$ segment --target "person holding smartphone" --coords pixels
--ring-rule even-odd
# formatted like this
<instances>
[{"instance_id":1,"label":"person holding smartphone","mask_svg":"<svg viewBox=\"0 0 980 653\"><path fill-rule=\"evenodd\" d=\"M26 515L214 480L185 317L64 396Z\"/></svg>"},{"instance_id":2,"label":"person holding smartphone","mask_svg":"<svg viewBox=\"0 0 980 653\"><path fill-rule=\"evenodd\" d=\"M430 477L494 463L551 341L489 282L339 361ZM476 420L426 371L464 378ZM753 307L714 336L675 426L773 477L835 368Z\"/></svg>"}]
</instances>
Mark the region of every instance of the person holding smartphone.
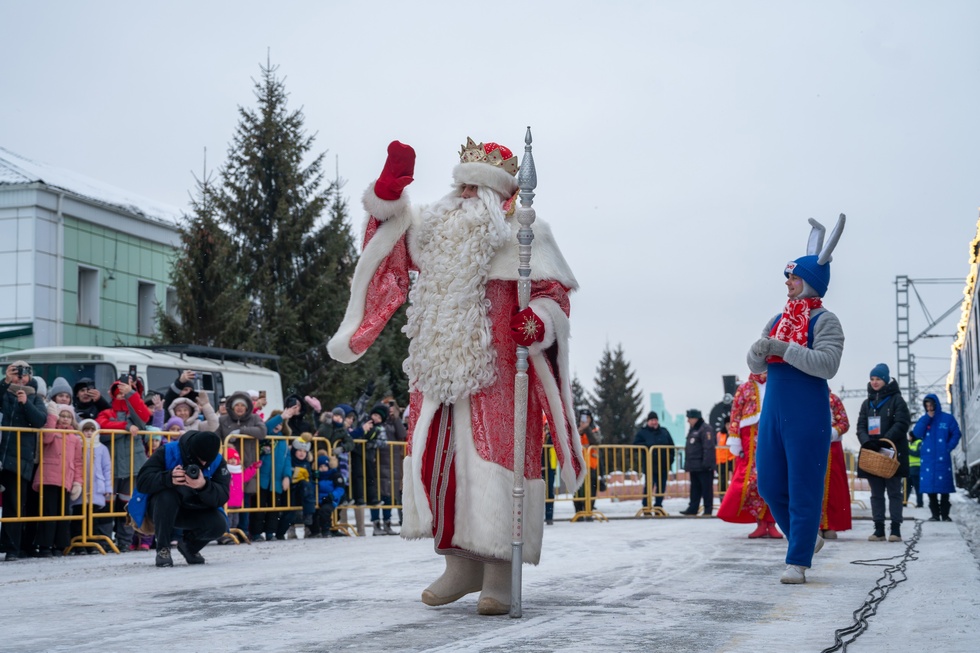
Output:
<instances>
[{"instance_id":1,"label":"person holding smartphone","mask_svg":"<svg viewBox=\"0 0 980 653\"><path fill-rule=\"evenodd\" d=\"M96 387L92 378L84 377L78 380L73 386L73 405L79 420L90 419L95 419L102 411L107 410L111 407L110 403L101 393Z\"/></svg>"}]
</instances>

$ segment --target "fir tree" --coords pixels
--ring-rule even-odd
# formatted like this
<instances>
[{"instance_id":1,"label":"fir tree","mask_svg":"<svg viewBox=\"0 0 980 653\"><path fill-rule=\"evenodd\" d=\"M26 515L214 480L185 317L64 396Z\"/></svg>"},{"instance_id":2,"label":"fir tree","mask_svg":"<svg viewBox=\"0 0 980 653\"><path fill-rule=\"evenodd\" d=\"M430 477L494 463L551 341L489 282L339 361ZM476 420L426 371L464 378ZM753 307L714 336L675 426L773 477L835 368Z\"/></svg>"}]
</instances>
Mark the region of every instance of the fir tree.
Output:
<instances>
[{"instance_id":1,"label":"fir tree","mask_svg":"<svg viewBox=\"0 0 980 653\"><path fill-rule=\"evenodd\" d=\"M399 325L391 323L380 340L355 366L341 366L328 358L324 345L342 321L349 294L349 287L357 257L349 227L347 204L340 195L341 181L325 182L323 170L324 152L311 158L314 136L306 133L302 110L289 110L284 82L276 75L277 67L267 64L255 84L256 109L239 108L239 121L222 174L222 189L217 204L234 242L239 271L249 303L249 349L278 354L284 388L287 392L314 393L329 402L347 400L369 381L390 380L386 345ZM407 352L407 344L398 354L398 369ZM329 219L320 219L326 210ZM397 385L398 378L387 384Z\"/></svg>"},{"instance_id":2,"label":"fir tree","mask_svg":"<svg viewBox=\"0 0 980 653\"><path fill-rule=\"evenodd\" d=\"M631 444L636 425L642 413L642 398L635 375L631 370L620 344L613 353L607 345L597 369L594 385L596 391L588 397L595 417L602 431L605 444Z\"/></svg>"},{"instance_id":3,"label":"fir tree","mask_svg":"<svg viewBox=\"0 0 980 653\"><path fill-rule=\"evenodd\" d=\"M158 308L159 341L167 343L190 344L227 348L239 348L245 339L248 309L238 275L234 272L231 240L221 228L215 206L215 197L210 175L205 172L204 179L196 179L196 192L191 198L192 216L185 216L185 223L179 226L181 248L172 260L170 278L176 293L176 315L168 315L162 307Z\"/></svg>"},{"instance_id":4,"label":"fir tree","mask_svg":"<svg viewBox=\"0 0 980 653\"><path fill-rule=\"evenodd\" d=\"M574 376L571 383L571 387L574 411L577 419L578 414L584 409L591 409L587 400L585 391L577 376Z\"/></svg>"}]
</instances>

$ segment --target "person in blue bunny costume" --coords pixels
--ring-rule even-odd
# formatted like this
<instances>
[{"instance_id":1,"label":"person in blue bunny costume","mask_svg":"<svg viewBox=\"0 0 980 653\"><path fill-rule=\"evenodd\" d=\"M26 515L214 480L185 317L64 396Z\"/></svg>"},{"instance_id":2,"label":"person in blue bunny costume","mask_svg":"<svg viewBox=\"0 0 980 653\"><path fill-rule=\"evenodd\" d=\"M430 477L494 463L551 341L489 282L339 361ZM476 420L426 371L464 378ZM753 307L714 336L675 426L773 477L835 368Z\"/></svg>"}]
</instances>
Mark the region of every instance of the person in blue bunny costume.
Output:
<instances>
[{"instance_id":1,"label":"person in blue bunny costume","mask_svg":"<svg viewBox=\"0 0 980 653\"><path fill-rule=\"evenodd\" d=\"M758 489L787 540L786 569L779 579L783 584L806 583L805 570L811 566L813 554L824 544L819 531L826 467L831 440L831 418L828 380L836 375L843 351L844 335L838 318L823 307L822 299L829 286L831 255L844 228L845 217L842 213L826 244L824 240L825 229L817 220L810 219L811 229L806 255L788 263L784 271L788 297L783 311L768 321L760 339L751 346L747 356L748 367L755 374L768 373L767 388L759 424L757 452Z\"/></svg>"}]
</instances>

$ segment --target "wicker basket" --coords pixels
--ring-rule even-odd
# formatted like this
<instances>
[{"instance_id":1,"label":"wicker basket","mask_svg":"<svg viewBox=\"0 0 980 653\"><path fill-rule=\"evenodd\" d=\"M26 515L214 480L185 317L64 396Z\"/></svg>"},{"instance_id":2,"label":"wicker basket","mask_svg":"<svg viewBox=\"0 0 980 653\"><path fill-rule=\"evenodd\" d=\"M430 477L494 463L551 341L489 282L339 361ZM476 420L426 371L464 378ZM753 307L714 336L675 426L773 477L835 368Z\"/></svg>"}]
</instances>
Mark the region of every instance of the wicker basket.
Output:
<instances>
[{"instance_id":1,"label":"wicker basket","mask_svg":"<svg viewBox=\"0 0 980 653\"><path fill-rule=\"evenodd\" d=\"M860 470L872 475L886 479L894 476L900 467L897 450L893 442L885 438L867 442L862 447L859 454L858 466ZM895 456L891 458L867 446L873 442L879 445L886 445L895 452Z\"/></svg>"}]
</instances>

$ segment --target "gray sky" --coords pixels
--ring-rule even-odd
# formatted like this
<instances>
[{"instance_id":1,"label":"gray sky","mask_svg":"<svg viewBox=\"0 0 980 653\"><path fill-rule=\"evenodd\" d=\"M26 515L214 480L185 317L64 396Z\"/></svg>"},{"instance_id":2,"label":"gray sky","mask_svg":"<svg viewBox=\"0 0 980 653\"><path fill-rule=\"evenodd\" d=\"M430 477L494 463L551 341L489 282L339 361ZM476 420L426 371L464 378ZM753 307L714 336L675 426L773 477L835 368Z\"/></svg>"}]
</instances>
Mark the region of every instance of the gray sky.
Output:
<instances>
[{"instance_id":1,"label":"gray sky","mask_svg":"<svg viewBox=\"0 0 980 653\"><path fill-rule=\"evenodd\" d=\"M709 407L721 398L721 374L746 375L744 352L784 302L784 263L805 253L809 216L831 225L842 211L849 220L835 257L826 305L842 320L847 339L841 370L831 387L863 388L872 365L882 360L895 369L895 276L964 278L980 205L979 41L980 5L972 2L586 2L488 3L450 2L159 2L13 3L0 1L0 145L24 156L63 167L183 208L207 147L209 167L220 167L237 122L238 105L254 106L252 82L269 50L320 151L338 156L356 227L361 225L360 193L382 168L387 143L395 138L415 146L419 158L411 194L417 200L434 200L446 192L459 146L469 136L522 150L524 127L532 125L539 182L535 204L539 217L549 221L582 287L573 300L572 365L588 389L604 346L622 344L645 393L663 391L669 411ZM932 382L948 368L948 339L912 349L920 358L920 385ZM960 286L938 286L922 295L935 317L961 297ZM925 325L918 308L912 310L914 334ZM952 334L959 311L939 331ZM848 401L853 423L860 402Z\"/></svg>"}]
</instances>

